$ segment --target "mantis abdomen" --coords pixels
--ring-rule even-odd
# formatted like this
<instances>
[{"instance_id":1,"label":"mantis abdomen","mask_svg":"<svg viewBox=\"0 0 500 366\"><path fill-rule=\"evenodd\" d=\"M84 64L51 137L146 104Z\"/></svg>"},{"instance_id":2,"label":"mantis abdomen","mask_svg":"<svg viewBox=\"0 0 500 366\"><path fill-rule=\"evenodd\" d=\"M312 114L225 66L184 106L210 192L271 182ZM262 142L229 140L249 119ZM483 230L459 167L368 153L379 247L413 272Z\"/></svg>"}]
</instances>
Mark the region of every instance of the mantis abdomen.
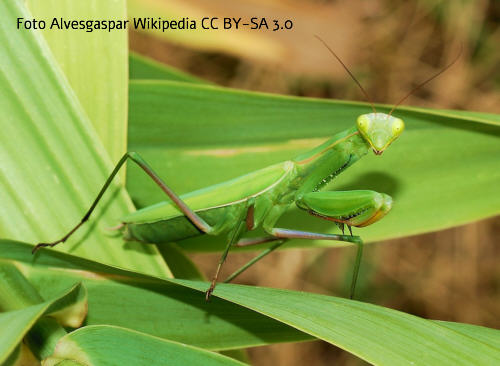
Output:
<instances>
[{"instance_id":1,"label":"mantis abdomen","mask_svg":"<svg viewBox=\"0 0 500 366\"><path fill-rule=\"evenodd\" d=\"M282 199L274 192L277 187L282 194L284 188L280 183L286 186L288 182L283 179L290 175L294 167L294 162L286 161L239 177L228 181L185 194L180 197L193 211L214 228L212 234L222 233L230 230L234 227L234 223L247 212L250 205L255 206L252 228L258 226L269 208L276 203L276 199ZM122 218L122 222L125 226L125 239L158 244L184 239L205 234L196 227L172 201L165 201L155 205L144 208Z\"/></svg>"}]
</instances>

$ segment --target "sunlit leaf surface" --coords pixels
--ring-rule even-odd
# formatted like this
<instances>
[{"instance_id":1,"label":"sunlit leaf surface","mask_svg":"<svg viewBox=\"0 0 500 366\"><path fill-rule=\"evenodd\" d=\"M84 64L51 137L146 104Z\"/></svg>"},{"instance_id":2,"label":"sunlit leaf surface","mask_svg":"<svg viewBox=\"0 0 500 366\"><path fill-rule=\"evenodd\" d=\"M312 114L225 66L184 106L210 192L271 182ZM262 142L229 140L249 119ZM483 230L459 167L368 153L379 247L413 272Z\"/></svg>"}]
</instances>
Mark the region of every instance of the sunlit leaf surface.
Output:
<instances>
[{"instance_id":1,"label":"sunlit leaf surface","mask_svg":"<svg viewBox=\"0 0 500 366\"><path fill-rule=\"evenodd\" d=\"M95 131L43 38L41 34L31 31L16 29L16 17L31 18L21 1L9 0L0 2L0 107L2 114L0 124L0 197L2 204L0 211L0 237L35 242L56 240L79 222L95 197L112 168L112 164ZM155 247L136 244L126 244L111 231L105 229L116 225L120 216L134 209L126 193L117 182L105 197L103 203L92 217L92 223L78 232L73 239L57 248L72 253L139 270L164 276L169 274L167 267L157 253Z\"/></svg>"},{"instance_id":2,"label":"sunlit leaf surface","mask_svg":"<svg viewBox=\"0 0 500 366\"><path fill-rule=\"evenodd\" d=\"M128 72L128 34L127 30L99 31L88 32L84 30L73 31L72 30L46 29L42 32L56 60L61 67L71 86L90 119L113 162L118 161L126 149L127 137ZM109 1L95 0L78 1L68 0L27 0L28 7L35 18L39 20L47 20L47 29L54 19L85 21L96 19L105 20L123 21L127 17L126 0Z\"/></svg>"},{"instance_id":3,"label":"sunlit leaf surface","mask_svg":"<svg viewBox=\"0 0 500 366\"><path fill-rule=\"evenodd\" d=\"M58 365L64 359L79 361L83 365L89 366L112 365L128 365L147 366L155 364L170 366L198 365L203 366L241 366L245 364L213 352L162 339L127 329L109 326L88 326L69 334L61 339L53 356L43 361L44 366Z\"/></svg>"},{"instance_id":4,"label":"sunlit leaf surface","mask_svg":"<svg viewBox=\"0 0 500 366\"><path fill-rule=\"evenodd\" d=\"M53 252L43 252L34 264L26 253L26 244L1 241L0 254L6 260L17 264L40 292L47 297L67 282L80 278L88 289L89 297L89 324L94 323L92 312L100 313L106 317L108 324L115 324L117 318L133 327L151 327L140 331L174 340L206 347L199 343L202 338L214 345L224 339L231 343L231 332L240 341L261 338L289 340L295 335L290 329L296 328L295 336L302 334L317 337L346 350L373 364L379 365L396 364L435 365L447 364L462 365L475 364L493 364L500 355L498 346L499 332L492 329L449 323L444 324L374 305L346 299L303 292L235 285L219 284L210 303L205 302L204 293L208 286L207 282L180 280L164 280L107 266L63 253ZM127 310L127 299L134 302L131 306L136 312ZM118 312L116 307L117 303L122 304ZM112 312L120 314L113 317ZM46 286L49 281L53 286Z\"/></svg>"}]
</instances>

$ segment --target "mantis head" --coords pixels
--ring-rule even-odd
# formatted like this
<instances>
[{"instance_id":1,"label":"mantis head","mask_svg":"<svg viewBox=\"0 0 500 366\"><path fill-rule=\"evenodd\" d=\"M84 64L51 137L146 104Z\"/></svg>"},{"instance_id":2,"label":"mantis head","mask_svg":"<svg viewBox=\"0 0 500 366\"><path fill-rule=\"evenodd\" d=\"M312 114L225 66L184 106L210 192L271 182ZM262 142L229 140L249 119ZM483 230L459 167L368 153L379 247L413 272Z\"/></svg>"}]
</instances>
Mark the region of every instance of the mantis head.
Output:
<instances>
[{"instance_id":1,"label":"mantis head","mask_svg":"<svg viewBox=\"0 0 500 366\"><path fill-rule=\"evenodd\" d=\"M367 114L364 114L358 117L357 122L357 126L358 130L367 143L369 143L375 154L379 155L404 131L404 122L400 119L384 113L371 113Z\"/></svg>"}]
</instances>

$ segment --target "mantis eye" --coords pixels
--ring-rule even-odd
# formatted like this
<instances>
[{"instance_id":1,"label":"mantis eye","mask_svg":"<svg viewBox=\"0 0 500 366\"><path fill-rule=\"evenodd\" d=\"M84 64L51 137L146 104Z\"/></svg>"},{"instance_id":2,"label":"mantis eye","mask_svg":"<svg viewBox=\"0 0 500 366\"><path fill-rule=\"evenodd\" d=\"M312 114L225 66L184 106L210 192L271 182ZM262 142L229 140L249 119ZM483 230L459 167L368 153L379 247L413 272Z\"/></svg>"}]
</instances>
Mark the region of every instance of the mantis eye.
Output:
<instances>
[{"instance_id":1,"label":"mantis eye","mask_svg":"<svg viewBox=\"0 0 500 366\"><path fill-rule=\"evenodd\" d=\"M357 122L358 129L360 129L366 131L368 128L371 122L371 120L364 115L360 115L362 116L358 117Z\"/></svg>"},{"instance_id":2,"label":"mantis eye","mask_svg":"<svg viewBox=\"0 0 500 366\"><path fill-rule=\"evenodd\" d=\"M393 124L392 127L392 131L394 135L399 136L402 132L404 129L404 122L400 119L396 119Z\"/></svg>"}]
</instances>

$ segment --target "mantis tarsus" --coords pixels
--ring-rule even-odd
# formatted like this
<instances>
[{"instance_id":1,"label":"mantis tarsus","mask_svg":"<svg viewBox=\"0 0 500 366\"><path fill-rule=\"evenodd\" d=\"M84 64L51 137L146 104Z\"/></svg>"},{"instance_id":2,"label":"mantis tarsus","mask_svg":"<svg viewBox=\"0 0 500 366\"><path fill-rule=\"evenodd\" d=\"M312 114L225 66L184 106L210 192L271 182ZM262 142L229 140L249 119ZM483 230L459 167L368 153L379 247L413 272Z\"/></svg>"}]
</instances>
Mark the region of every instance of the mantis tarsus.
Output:
<instances>
[{"instance_id":1,"label":"mantis tarsus","mask_svg":"<svg viewBox=\"0 0 500 366\"><path fill-rule=\"evenodd\" d=\"M351 299L354 292L362 254L363 244L361 238L352 235L351 226L361 227L369 225L381 219L392 207L392 198L385 194L368 190L346 191L321 191L324 186L371 150L379 156L402 132L405 126L402 120L391 115L394 109L412 93L408 93L388 114L376 112L372 103L373 113L358 116L355 126L345 131L339 132L321 145L290 160L267 167L223 183L215 185L180 196L170 189L146 162L136 152L128 152L120 160L110 175L90 208L79 223L61 239L50 243L38 243L33 252L42 247L52 247L67 240L90 216L115 176L128 159L140 166L156 183L171 200L141 209L121 219L125 239L149 243L162 244L204 234L211 235L228 234L227 243L206 296L208 301L216 285L220 270L232 246L246 246L270 242L274 244L229 277L226 281L230 281L251 265L280 246L288 239L316 239L349 242L358 246L351 287ZM310 214L336 223L342 231L342 235L301 231L276 227L277 221L293 203ZM243 238L246 232L253 230L261 226L268 236L258 238ZM339 61L367 96L363 88L333 51L325 44L328 49ZM454 62L415 88L412 92L437 76L451 66ZM351 235L344 235L344 226L348 227Z\"/></svg>"}]
</instances>

